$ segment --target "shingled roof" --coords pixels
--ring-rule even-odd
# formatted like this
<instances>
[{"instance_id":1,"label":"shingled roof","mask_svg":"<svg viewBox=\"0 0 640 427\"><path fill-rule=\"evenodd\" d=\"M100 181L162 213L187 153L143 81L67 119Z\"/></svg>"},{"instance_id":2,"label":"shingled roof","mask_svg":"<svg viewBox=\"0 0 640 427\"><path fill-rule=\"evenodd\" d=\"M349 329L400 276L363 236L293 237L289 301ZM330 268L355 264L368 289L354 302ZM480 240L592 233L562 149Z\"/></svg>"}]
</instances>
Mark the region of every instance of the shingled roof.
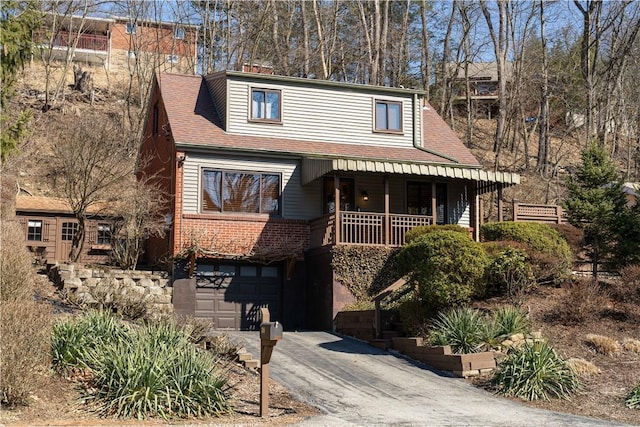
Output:
<instances>
[{"instance_id":1,"label":"shingled roof","mask_svg":"<svg viewBox=\"0 0 640 427\"><path fill-rule=\"evenodd\" d=\"M455 165L476 168L480 167L479 162L449 127L429 105L423 108L423 119L424 151L414 147L400 148L347 144L299 139L290 139L229 134L224 131L203 77L163 73L157 76L159 88L165 103L165 107L175 142L179 145L193 145L245 151L286 153L306 157L336 157L354 159L392 161L433 164Z\"/></svg>"}]
</instances>

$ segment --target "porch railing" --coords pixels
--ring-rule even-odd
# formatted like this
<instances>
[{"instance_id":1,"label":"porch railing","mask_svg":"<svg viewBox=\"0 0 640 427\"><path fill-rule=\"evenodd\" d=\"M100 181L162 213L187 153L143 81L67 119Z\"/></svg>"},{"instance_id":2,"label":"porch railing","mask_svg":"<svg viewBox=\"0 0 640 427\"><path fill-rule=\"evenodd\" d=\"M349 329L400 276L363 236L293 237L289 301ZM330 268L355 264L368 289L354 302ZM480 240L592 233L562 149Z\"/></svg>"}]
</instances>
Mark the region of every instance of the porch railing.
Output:
<instances>
[{"instance_id":1,"label":"porch railing","mask_svg":"<svg viewBox=\"0 0 640 427\"><path fill-rule=\"evenodd\" d=\"M53 47L72 47L77 37L76 49L84 49L98 51L107 51L108 42L108 38L106 35L96 34L83 34L71 33L64 31L59 31L53 40ZM47 44L51 42L44 31L37 31L34 35L34 40L39 44Z\"/></svg>"},{"instance_id":2,"label":"porch railing","mask_svg":"<svg viewBox=\"0 0 640 427\"><path fill-rule=\"evenodd\" d=\"M401 246L405 243L405 236L407 231L417 226L431 224L431 217L417 215L397 214L389 214L388 226L386 225L386 216L382 213L360 212L340 212L340 220L336 223L336 214L325 215L312 221L310 227L310 247L317 247L334 244ZM336 243L336 226L339 227L339 241ZM385 233L388 227L389 234Z\"/></svg>"}]
</instances>

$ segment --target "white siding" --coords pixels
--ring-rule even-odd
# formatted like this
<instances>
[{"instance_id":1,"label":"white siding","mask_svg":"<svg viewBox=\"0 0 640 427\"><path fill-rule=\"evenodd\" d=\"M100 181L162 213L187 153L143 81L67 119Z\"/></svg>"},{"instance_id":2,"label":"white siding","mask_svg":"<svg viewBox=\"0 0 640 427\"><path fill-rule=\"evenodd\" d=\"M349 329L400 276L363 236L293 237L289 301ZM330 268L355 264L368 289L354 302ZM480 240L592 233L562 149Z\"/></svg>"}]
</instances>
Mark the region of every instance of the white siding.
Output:
<instances>
[{"instance_id":1,"label":"white siding","mask_svg":"<svg viewBox=\"0 0 640 427\"><path fill-rule=\"evenodd\" d=\"M183 213L200 213L200 189L201 183L200 174L201 168L211 168L229 170L280 173L282 177L282 213L284 218L295 219L310 219L321 215L321 204L319 194L321 186L312 184L302 188L300 182L300 162L294 159L273 159L252 157L211 155L196 153L187 153L187 157L183 167Z\"/></svg>"},{"instance_id":2,"label":"white siding","mask_svg":"<svg viewBox=\"0 0 640 427\"><path fill-rule=\"evenodd\" d=\"M226 92L226 77L224 73L220 73L208 76L205 79L208 89L221 122L224 128L226 125L226 111L227 107Z\"/></svg>"},{"instance_id":3,"label":"white siding","mask_svg":"<svg viewBox=\"0 0 640 427\"><path fill-rule=\"evenodd\" d=\"M464 227L471 227L470 222L470 208L469 201L471 185L467 182L463 181L451 181L447 183L448 199L448 223L453 224L457 224Z\"/></svg>"},{"instance_id":4,"label":"white siding","mask_svg":"<svg viewBox=\"0 0 640 427\"><path fill-rule=\"evenodd\" d=\"M276 83L228 79L228 133L272 137L352 144L364 144L380 146L412 146L414 135L413 117L420 118L418 106L413 112L413 99L410 94L406 95L387 93L376 94L368 91L349 90L345 88L325 88L302 86L286 82ZM249 122L250 88L280 89L282 99L281 124ZM374 110L375 99L401 102L403 106L402 114L403 134L399 135L373 132ZM417 141L421 140L419 123L415 128Z\"/></svg>"}]
</instances>

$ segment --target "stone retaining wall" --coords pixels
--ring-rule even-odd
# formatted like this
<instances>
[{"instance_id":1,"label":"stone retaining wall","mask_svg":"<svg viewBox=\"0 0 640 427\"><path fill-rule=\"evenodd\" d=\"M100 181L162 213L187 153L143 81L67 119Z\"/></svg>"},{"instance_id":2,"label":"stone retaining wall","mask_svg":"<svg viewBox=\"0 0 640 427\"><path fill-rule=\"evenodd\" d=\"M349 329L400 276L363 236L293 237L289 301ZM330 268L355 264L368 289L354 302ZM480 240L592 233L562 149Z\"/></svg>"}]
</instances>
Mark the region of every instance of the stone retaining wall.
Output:
<instances>
[{"instance_id":1,"label":"stone retaining wall","mask_svg":"<svg viewBox=\"0 0 640 427\"><path fill-rule=\"evenodd\" d=\"M153 314L160 314L173 313L172 296L172 283L166 272L139 271L131 271L103 268L91 268L75 264L56 264L48 268L48 274L51 280L63 289L72 292L78 299L87 303L96 302L94 297L97 286L103 288L107 287L118 288L124 293L137 297L143 296L147 301L149 310Z\"/></svg>"}]
</instances>

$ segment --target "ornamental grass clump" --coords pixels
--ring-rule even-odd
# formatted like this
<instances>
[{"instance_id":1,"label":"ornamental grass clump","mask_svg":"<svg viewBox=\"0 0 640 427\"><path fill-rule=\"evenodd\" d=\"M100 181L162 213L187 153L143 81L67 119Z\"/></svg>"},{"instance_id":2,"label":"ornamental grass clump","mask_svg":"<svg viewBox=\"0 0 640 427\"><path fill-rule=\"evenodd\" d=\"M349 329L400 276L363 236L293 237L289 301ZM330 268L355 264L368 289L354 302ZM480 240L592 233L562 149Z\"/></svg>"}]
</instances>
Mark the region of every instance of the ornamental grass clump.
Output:
<instances>
[{"instance_id":1,"label":"ornamental grass clump","mask_svg":"<svg viewBox=\"0 0 640 427\"><path fill-rule=\"evenodd\" d=\"M78 319L67 319L54 325L52 337L52 363L55 370L60 373L67 373L75 369L91 368L92 357L90 353L101 350L103 344L126 339L129 329L126 325L120 322L110 312L91 310Z\"/></svg>"},{"instance_id":2,"label":"ornamental grass clump","mask_svg":"<svg viewBox=\"0 0 640 427\"><path fill-rule=\"evenodd\" d=\"M143 419L153 416L159 416L165 418L218 416L231 410L231 405L227 396L228 386L216 359L209 353L197 350L175 326L154 325L132 333L129 340L111 343L103 348L96 356L95 376L85 389L84 396L102 416Z\"/></svg>"},{"instance_id":3,"label":"ornamental grass clump","mask_svg":"<svg viewBox=\"0 0 640 427\"><path fill-rule=\"evenodd\" d=\"M459 354L474 353L480 351L485 341L486 321L483 315L478 311L467 307L461 308L460 307L448 310L439 314L433 324L431 334L431 343L434 345L450 345L454 353Z\"/></svg>"},{"instance_id":4,"label":"ornamental grass clump","mask_svg":"<svg viewBox=\"0 0 640 427\"><path fill-rule=\"evenodd\" d=\"M62 322L54 327L53 342L54 367L60 372L75 369L84 369L83 398L102 416L145 419L149 417L178 418L205 416L215 416L232 411L225 371L219 361L210 353L199 349L190 341L190 337L175 322L159 322L130 328L107 312L91 312L81 318Z\"/></svg>"},{"instance_id":5,"label":"ornamental grass clump","mask_svg":"<svg viewBox=\"0 0 640 427\"><path fill-rule=\"evenodd\" d=\"M638 383L632 390L628 396L626 400L626 403L629 408L634 409L640 409L640 383Z\"/></svg>"},{"instance_id":6,"label":"ornamental grass clump","mask_svg":"<svg viewBox=\"0 0 640 427\"><path fill-rule=\"evenodd\" d=\"M612 355L616 353L619 353L621 348L619 343L614 339L606 336L595 334L588 334L585 338L586 343L591 347L598 353L605 355Z\"/></svg>"},{"instance_id":7,"label":"ornamental grass clump","mask_svg":"<svg viewBox=\"0 0 640 427\"><path fill-rule=\"evenodd\" d=\"M572 393L581 387L578 375L565 360L559 357L546 341L526 342L520 347L510 349L494 374L492 382L496 387L499 394L515 397L526 400L550 400L551 397L568 399Z\"/></svg>"},{"instance_id":8,"label":"ornamental grass clump","mask_svg":"<svg viewBox=\"0 0 640 427\"><path fill-rule=\"evenodd\" d=\"M520 333L526 335L531 332L531 323L527 313L514 306L502 306L493 313L493 322L496 326L497 337L505 338Z\"/></svg>"}]
</instances>

